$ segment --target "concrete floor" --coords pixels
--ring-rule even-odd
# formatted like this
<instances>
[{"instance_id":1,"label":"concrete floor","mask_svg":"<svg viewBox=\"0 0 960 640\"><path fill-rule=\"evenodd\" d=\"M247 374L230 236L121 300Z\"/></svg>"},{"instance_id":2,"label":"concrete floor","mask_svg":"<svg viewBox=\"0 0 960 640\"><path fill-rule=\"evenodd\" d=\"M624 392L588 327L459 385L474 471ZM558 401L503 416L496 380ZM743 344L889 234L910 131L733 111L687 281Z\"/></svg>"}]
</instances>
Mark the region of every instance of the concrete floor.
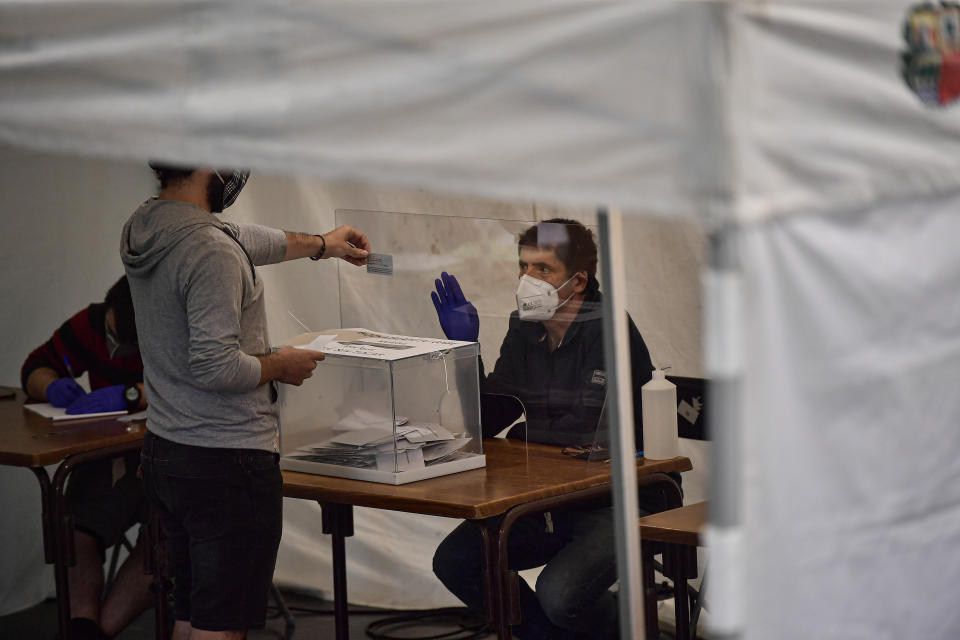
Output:
<instances>
[{"instance_id":1,"label":"concrete floor","mask_svg":"<svg viewBox=\"0 0 960 640\"><path fill-rule=\"evenodd\" d=\"M248 635L248 640L325 640L334 638L334 622L332 614L332 603L299 593L284 592L284 597L294 616L295 626L291 635L287 635L285 622L272 601L265 629L251 631ZM56 635L56 600L47 600L31 608L0 618L0 640L53 640ZM368 638L365 629L371 622L391 617L398 614L385 615L363 607L351 607L350 628L350 639ZM457 627L450 624L437 624L426 622L401 630L390 631L393 637L414 639L435 637L439 634L454 631ZM136 620L118 636L115 640L152 640L154 636L154 620L152 611L148 611ZM494 638L494 634L485 634L477 637L487 640ZM467 638L470 634L462 634L448 638ZM315 613L318 611L331 612L327 614Z\"/></svg>"},{"instance_id":2,"label":"concrete floor","mask_svg":"<svg viewBox=\"0 0 960 640\"><path fill-rule=\"evenodd\" d=\"M334 638L334 623L331 602L298 592L283 591L283 596L294 617L293 633L287 633L286 622L271 599L266 628L248 633L248 640L325 640ZM57 629L57 614L56 601L51 599L20 612L0 617L0 640L55 640ZM497 637L492 633L476 635L466 632L456 635L452 634L460 627L453 624L425 620L414 625L389 631L391 638L462 640L469 638L491 640ZM409 616L417 612L384 612L364 607L351 606L350 625L350 639L368 638L366 628L372 622L402 615ZM152 610L143 614L114 640L154 640L154 619ZM661 619L661 640L674 639L672 626Z\"/></svg>"}]
</instances>

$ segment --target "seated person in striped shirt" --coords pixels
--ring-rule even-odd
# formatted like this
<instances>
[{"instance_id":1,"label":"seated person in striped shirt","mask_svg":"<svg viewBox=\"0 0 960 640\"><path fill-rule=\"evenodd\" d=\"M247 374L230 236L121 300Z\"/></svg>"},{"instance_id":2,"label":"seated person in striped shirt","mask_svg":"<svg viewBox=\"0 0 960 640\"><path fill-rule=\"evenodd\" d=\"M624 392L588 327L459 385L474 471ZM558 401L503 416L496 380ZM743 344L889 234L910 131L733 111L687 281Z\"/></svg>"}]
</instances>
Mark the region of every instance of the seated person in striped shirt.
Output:
<instances>
[{"instance_id":1,"label":"seated person in striped shirt","mask_svg":"<svg viewBox=\"0 0 960 640\"><path fill-rule=\"evenodd\" d=\"M105 550L119 542L128 528L145 518L146 504L140 480L136 476L139 452L125 457L83 464L74 471L67 486L66 501L77 528L75 535L76 563L69 571L72 639L111 638L152 604L151 576L144 574L142 549L139 542L119 570L115 581L102 603L100 598L104 583L103 566ZM87 413L130 409L138 411L146 407L143 384L143 367L138 348L133 306L128 282L125 275L109 289L104 302L91 304L63 323L48 340L30 353L21 369L22 388L32 398L66 408L68 413ZM88 371L91 393L87 392L73 379Z\"/></svg>"}]
</instances>

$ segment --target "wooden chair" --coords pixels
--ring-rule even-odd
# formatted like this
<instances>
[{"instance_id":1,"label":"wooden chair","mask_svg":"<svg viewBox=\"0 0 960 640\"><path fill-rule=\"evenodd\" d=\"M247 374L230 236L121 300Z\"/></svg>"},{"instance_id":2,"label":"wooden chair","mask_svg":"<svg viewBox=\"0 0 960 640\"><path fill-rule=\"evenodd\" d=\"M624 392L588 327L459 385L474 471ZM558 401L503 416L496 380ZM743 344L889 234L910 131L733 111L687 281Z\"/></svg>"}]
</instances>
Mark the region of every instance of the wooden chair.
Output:
<instances>
[{"instance_id":1,"label":"wooden chair","mask_svg":"<svg viewBox=\"0 0 960 640\"><path fill-rule=\"evenodd\" d=\"M688 580L697 577L697 547L702 545L702 532L707 520L707 502L700 502L646 516L639 518L645 589L646 624L648 640L656 640L660 634L657 613L657 596L654 572L655 568L654 556L661 552L663 556L662 572L672 580L676 622L676 638L686 640L696 638L696 627L702 600L699 593L688 585ZM691 620L690 607L691 598L694 606L694 615Z\"/></svg>"}]
</instances>

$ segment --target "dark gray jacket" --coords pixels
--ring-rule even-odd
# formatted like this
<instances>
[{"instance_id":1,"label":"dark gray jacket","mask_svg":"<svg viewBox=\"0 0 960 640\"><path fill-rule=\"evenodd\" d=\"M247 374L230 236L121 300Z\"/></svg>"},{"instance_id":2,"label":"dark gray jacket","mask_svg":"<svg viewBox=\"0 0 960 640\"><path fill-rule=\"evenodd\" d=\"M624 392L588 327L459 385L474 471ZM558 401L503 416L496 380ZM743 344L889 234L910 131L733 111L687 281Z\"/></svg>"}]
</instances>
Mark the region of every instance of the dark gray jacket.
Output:
<instances>
[{"instance_id":1,"label":"dark gray jacket","mask_svg":"<svg viewBox=\"0 0 960 640\"><path fill-rule=\"evenodd\" d=\"M593 290L588 295L558 348L551 353L543 323L523 321L513 312L494 370L481 383L481 392L512 395L520 398L526 411L527 436L530 441L563 445L585 445L593 443L606 392L607 372L604 364L602 316L601 311L602 293ZM653 367L647 347L633 321L629 319L630 349L633 377L630 383L633 391L635 435L638 448L642 447L642 410L640 389L651 377ZM489 437L504 429L521 415L515 404L487 401L482 402L484 436ZM523 437L523 431L516 427L507 435Z\"/></svg>"}]
</instances>

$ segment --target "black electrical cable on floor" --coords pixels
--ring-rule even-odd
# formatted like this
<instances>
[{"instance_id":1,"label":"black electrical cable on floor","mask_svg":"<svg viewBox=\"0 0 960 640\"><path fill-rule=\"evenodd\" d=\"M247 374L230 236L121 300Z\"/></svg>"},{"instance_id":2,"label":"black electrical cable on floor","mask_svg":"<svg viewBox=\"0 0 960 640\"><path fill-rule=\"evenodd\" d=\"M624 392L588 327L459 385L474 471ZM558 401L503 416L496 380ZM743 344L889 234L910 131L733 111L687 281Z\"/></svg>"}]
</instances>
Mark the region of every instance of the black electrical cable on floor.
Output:
<instances>
[{"instance_id":1,"label":"black electrical cable on floor","mask_svg":"<svg viewBox=\"0 0 960 640\"><path fill-rule=\"evenodd\" d=\"M392 616L369 623L366 630L366 635L374 640L476 640L484 638L490 633L489 626L484 617L465 607L449 607L444 608L417 610L380 609L373 608L348 609L349 616ZM418 636L407 633L398 636L390 634L403 630L410 630L427 624L432 626L447 625L455 628L450 631L428 635ZM336 613L331 609L318 609L293 605L288 605L287 610L296 615L308 615L332 616ZM270 620L280 618L282 614L277 607L271 605L268 608Z\"/></svg>"},{"instance_id":2,"label":"black electrical cable on floor","mask_svg":"<svg viewBox=\"0 0 960 640\"><path fill-rule=\"evenodd\" d=\"M484 617L464 607L453 607L431 610L409 611L404 614L371 622L366 629L367 636L374 640L478 640L487 636L489 632L489 626ZM425 625L458 627L450 631L420 636L408 635L389 635L393 633Z\"/></svg>"}]
</instances>

